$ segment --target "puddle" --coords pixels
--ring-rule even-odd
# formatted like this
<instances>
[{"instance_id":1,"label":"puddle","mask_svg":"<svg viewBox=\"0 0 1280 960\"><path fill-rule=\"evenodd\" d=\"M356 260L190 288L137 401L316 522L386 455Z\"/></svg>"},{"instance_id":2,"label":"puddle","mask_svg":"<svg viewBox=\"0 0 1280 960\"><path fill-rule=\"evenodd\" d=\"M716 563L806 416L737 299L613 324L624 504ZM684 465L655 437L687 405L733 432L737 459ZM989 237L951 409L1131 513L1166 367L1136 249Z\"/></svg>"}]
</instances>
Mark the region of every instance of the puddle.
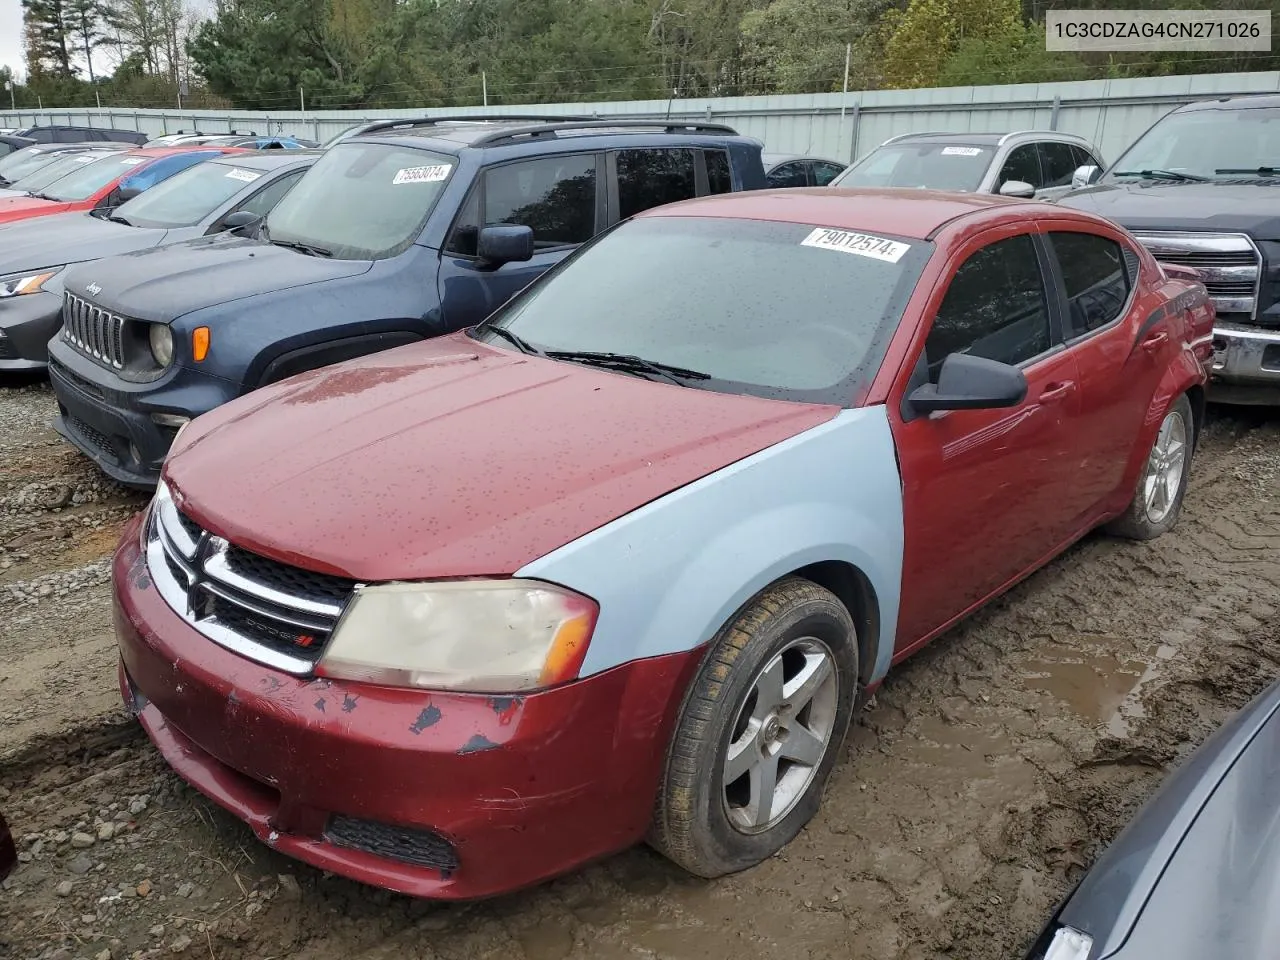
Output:
<instances>
[{"instance_id":1,"label":"puddle","mask_svg":"<svg viewBox=\"0 0 1280 960\"><path fill-rule=\"evenodd\" d=\"M1024 681L1027 689L1048 693L1084 719L1104 725L1109 736L1126 737L1132 722L1142 717L1141 694L1144 687L1162 671L1165 663L1175 655L1177 649L1171 644L1161 644L1148 657L1120 656L1096 650L1061 647L1050 648L1045 654L1025 663Z\"/></svg>"}]
</instances>

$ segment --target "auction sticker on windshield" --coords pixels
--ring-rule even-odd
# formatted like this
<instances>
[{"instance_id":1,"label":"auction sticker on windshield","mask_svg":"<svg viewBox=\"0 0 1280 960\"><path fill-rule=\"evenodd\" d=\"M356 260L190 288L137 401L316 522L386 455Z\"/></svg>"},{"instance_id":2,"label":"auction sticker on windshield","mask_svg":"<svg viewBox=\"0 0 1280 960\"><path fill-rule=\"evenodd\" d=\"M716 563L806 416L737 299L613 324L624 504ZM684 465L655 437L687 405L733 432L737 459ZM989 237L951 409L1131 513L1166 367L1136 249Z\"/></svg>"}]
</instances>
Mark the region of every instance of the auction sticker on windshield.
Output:
<instances>
[{"instance_id":1,"label":"auction sticker on windshield","mask_svg":"<svg viewBox=\"0 0 1280 960\"><path fill-rule=\"evenodd\" d=\"M817 228L802 241L801 245L865 256L896 264L910 248L908 244L875 236L828 228Z\"/></svg>"},{"instance_id":2,"label":"auction sticker on windshield","mask_svg":"<svg viewBox=\"0 0 1280 960\"><path fill-rule=\"evenodd\" d=\"M245 170L234 168L228 172L225 176L229 178L245 182L252 182L259 178L260 174Z\"/></svg>"},{"instance_id":3,"label":"auction sticker on windshield","mask_svg":"<svg viewBox=\"0 0 1280 960\"><path fill-rule=\"evenodd\" d=\"M416 183L432 183L446 180L452 167L447 164L436 165L406 168L400 169L393 178L393 184Z\"/></svg>"},{"instance_id":4,"label":"auction sticker on windshield","mask_svg":"<svg viewBox=\"0 0 1280 960\"><path fill-rule=\"evenodd\" d=\"M973 147L953 146L943 147L941 154L944 156L961 156L970 157L979 156L982 152L980 148Z\"/></svg>"}]
</instances>

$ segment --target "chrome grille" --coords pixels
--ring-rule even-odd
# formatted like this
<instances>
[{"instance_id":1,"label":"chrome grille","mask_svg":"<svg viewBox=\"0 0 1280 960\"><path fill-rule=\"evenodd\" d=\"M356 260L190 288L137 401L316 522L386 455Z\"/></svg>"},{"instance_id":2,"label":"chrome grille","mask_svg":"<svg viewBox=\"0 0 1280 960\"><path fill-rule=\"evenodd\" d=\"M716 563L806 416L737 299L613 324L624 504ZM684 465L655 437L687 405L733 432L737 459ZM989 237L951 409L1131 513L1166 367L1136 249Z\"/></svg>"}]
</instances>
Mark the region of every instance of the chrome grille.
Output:
<instances>
[{"instance_id":1,"label":"chrome grille","mask_svg":"<svg viewBox=\"0 0 1280 960\"><path fill-rule=\"evenodd\" d=\"M147 533L147 566L153 582L166 603L195 629L210 640L245 657L294 675L311 674L357 585L354 581L297 568L251 553L205 531L178 509L166 487L161 483L151 509Z\"/></svg>"},{"instance_id":2,"label":"chrome grille","mask_svg":"<svg viewBox=\"0 0 1280 960\"><path fill-rule=\"evenodd\" d=\"M1243 234L1191 233L1151 233L1135 233L1138 240L1144 244L1158 261L1193 268L1197 270L1219 314L1245 314L1252 318L1256 311L1259 282L1261 274L1261 255L1252 240Z\"/></svg>"},{"instance_id":3,"label":"chrome grille","mask_svg":"<svg viewBox=\"0 0 1280 960\"><path fill-rule=\"evenodd\" d=\"M123 330L126 318L98 307L80 297L67 293L64 298L63 315L63 338L82 352L104 364L117 369L124 368Z\"/></svg>"}]
</instances>

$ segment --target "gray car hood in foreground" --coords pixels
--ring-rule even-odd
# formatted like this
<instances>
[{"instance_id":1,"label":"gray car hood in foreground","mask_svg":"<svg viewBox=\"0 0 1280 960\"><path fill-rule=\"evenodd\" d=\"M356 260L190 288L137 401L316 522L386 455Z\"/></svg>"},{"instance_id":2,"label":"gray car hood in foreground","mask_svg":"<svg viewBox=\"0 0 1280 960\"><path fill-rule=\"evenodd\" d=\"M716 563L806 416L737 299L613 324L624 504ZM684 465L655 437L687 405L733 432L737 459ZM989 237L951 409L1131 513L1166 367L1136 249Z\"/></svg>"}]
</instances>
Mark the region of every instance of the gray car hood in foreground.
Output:
<instances>
[{"instance_id":1,"label":"gray car hood in foreground","mask_svg":"<svg viewBox=\"0 0 1280 960\"><path fill-rule=\"evenodd\" d=\"M25 270L59 266L152 248L163 242L171 231L163 228L132 227L91 216L87 213L74 212L20 221L0 226L0 276Z\"/></svg>"},{"instance_id":2,"label":"gray car hood in foreground","mask_svg":"<svg viewBox=\"0 0 1280 960\"><path fill-rule=\"evenodd\" d=\"M1089 934L1095 942L1088 960L1271 960L1280 955L1280 715L1280 682L1255 699L1189 757L1102 856L1064 906L1055 923Z\"/></svg>"}]
</instances>

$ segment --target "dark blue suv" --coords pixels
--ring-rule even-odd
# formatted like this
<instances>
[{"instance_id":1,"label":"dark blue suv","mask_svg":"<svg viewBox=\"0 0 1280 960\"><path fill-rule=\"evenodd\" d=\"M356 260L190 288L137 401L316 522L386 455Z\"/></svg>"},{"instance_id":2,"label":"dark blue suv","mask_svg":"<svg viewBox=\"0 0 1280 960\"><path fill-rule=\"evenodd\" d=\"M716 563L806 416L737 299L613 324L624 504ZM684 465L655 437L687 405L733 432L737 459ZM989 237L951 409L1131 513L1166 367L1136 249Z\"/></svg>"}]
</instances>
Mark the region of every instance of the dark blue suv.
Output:
<instances>
[{"instance_id":1,"label":"dark blue suv","mask_svg":"<svg viewBox=\"0 0 1280 960\"><path fill-rule=\"evenodd\" d=\"M131 486L153 487L173 437L187 421L253 389L306 370L474 325L585 241L613 224L647 208L688 198L766 186L760 143L719 125L536 118L391 120L330 147L250 237L220 236L93 262L67 271L62 332L50 342L50 374L59 404L58 431L114 478Z\"/></svg>"}]
</instances>

